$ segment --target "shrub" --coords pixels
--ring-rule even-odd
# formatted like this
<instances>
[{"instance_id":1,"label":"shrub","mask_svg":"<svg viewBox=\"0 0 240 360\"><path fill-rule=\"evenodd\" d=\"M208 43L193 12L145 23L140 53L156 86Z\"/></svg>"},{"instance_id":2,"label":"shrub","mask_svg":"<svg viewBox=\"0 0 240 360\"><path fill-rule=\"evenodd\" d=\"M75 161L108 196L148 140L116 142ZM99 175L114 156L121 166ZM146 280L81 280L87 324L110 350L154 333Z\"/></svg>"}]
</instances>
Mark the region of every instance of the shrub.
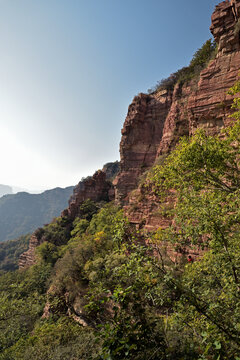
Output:
<instances>
[{"instance_id":1,"label":"shrub","mask_svg":"<svg viewBox=\"0 0 240 360\"><path fill-rule=\"evenodd\" d=\"M173 90L176 83L182 84L189 81L200 74L201 70L205 68L211 59L213 59L216 55L217 47L215 42L210 39L204 43L202 47L195 52L189 66L180 69L172 74L167 78L158 81L156 85L152 88L148 90L149 94L162 90Z\"/></svg>"}]
</instances>

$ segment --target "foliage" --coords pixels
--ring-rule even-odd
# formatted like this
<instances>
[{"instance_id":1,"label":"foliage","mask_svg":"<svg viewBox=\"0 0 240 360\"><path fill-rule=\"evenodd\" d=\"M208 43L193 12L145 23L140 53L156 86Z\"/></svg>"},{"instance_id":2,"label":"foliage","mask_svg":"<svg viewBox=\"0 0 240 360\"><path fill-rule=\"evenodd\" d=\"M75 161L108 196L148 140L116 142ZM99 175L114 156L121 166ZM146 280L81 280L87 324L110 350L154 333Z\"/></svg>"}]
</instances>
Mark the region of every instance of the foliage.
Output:
<instances>
[{"instance_id":1,"label":"foliage","mask_svg":"<svg viewBox=\"0 0 240 360\"><path fill-rule=\"evenodd\" d=\"M70 220L64 217L58 217L60 218L55 218L51 223L47 225L43 228L39 228L36 233L37 237L39 234L44 240L57 246L59 246L63 245L67 243L70 237L71 227L72 226Z\"/></svg>"},{"instance_id":2,"label":"foliage","mask_svg":"<svg viewBox=\"0 0 240 360\"><path fill-rule=\"evenodd\" d=\"M81 216L72 222L65 218L58 219L38 232L46 241L38 247L39 260L37 264L25 271L4 274L0 279L0 323L1 331L0 336L1 360L50 359L137 360L239 360L240 346L240 202L240 172L239 165L240 121L236 123L218 136L209 136L201 129L190 139L184 138L173 152L152 169L146 177L146 187L155 193L161 201L170 195L175 201L175 206L171 207L172 225L147 236L132 227L120 209L110 202L101 207L89 201L82 205ZM195 247L200 254L193 263L187 263L185 255ZM175 262L167 255L170 249L182 252L181 261ZM48 320L41 319L46 301ZM240 89L236 87L231 89L233 95ZM236 116L238 116L238 102L235 101ZM85 328L78 323L84 323Z\"/></svg>"},{"instance_id":3,"label":"foliage","mask_svg":"<svg viewBox=\"0 0 240 360\"><path fill-rule=\"evenodd\" d=\"M0 290L1 294L0 303L0 326L1 330L0 335L0 352L12 346L17 341L25 336L34 328L34 324L42 313L45 298L44 294L46 291L46 280L49 275L50 271L49 267L36 265L24 273L18 271L10 273L11 272L5 274L0 277Z\"/></svg>"},{"instance_id":4,"label":"foliage","mask_svg":"<svg viewBox=\"0 0 240 360\"><path fill-rule=\"evenodd\" d=\"M6 271L13 271L17 269L18 267L18 263L19 257L22 253L28 249L28 247L30 235L25 235L27 236L22 236L19 238L15 240L11 240L0 243L0 273Z\"/></svg>"},{"instance_id":5,"label":"foliage","mask_svg":"<svg viewBox=\"0 0 240 360\"><path fill-rule=\"evenodd\" d=\"M235 96L233 102L232 107L235 111L234 112L231 116L235 119L240 120L240 99L238 95L236 98ZM228 94L232 95L233 96L239 93L240 91L240 80L236 82L233 87L229 89Z\"/></svg>"},{"instance_id":6,"label":"foliage","mask_svg":"<svg viewBox=\"0 0 240 360\"><path fill-rule=\"evenodd\" d=\"M189 81L200 74L201 71L206 67L210 60L212 60L216 55L217 47L215 42L210 39L203 44L201 48L196 51L189 65L180 69L172 74L167 78L163 79L156 84L154 88L148 90L149 93L153 93L157 91L166 89L167 90L173 90L176 83L182 84Z\"/></svg>"},{"instance_id":7,"label":"foliage","mask_svg":"<svg viewBox=\"0 0 240 360\"><path fill-rule=\"evenodd\" d=\"M49 320L50 321L41 321L35 328L33 332L24 339L19 340L12 348L4 352L1 358L0 354L0 359L25 360L31 359L38 360L67 360L82 359L89 360L91 356L95 357L98 352L98 346L94 340L93 332L88 329L81 328L78 324L66 317L62 317L57 322Z\"/></svg>"},{"instance_id":8,"label":"foliage","mask_svg":"<svg viewBox=\"0 0 240 360\"><path fill-rule=\"evenodd\" d=\"M80 206L79 210L80 214L80 218L85 219L88 221L90 221L93 215L97 212L99 208L96 203L89 199L85 200Z\"/></svg>"},{"instance_id":9,"label":"foliage","mask_svg":"<svg viewBox=\"0 0 240 360\"><path fill-rule=\"evenodd\" d=\"M148 177L149 184L159 196L165 197L168 192L173 192L176 198L175 215L173 225L159 233L159 241L162 243L170 241L176 249L186 253L190 247L207 248L208 251L199 262L187 267L179 283L172 276L171 283L181 292L181 301L176 304L174 313L171 317L173 322L170 327L171 331L182 331L186 337L186 341L182 350L186 352L186 342L189 342L189 330L186 325L190 327L194 333L198 334L199 340L195 337L194 341L203 359L218 359L222 358L235 359L239 352L240 324L239 312L240 270L239 266L240 254L240 214L239 210L240 180L239 157L240 134L239 129L240 124L238 120L234 125L218 136L209 136L202 130L197 131L191 139L183 139L173 153L169 155L163 166L156 166L151 172ZM236 92L238 88L233 88L231 92Z\"/></svg>"}]
</instances>

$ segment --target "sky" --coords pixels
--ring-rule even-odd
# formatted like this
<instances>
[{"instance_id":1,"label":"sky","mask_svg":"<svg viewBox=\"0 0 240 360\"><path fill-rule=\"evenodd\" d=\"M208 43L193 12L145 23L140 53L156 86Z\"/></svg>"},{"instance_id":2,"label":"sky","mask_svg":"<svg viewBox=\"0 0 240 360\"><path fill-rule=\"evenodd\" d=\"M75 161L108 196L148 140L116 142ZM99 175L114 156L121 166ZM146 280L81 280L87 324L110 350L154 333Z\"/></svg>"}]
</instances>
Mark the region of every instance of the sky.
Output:
<instances>
[{"instance_id":1,"label":"sky","mask_svg":"<svg viewBox=\"0 0 240 360\"><path fill-rule=\"evenodd\" d=\"M84 177L92 174L106 163L119 159L119 145L122 128L128 107L134 96L141 92L145 92L159 81L178 69L189 64L194 53L211 35L209 30L212 12L219 1L209 0L174 0L170 1L160 0L0 0L0 147L1 161L0 184L14 185L29 190L40 190L75 185Z\"/></svg>"}]
</instances>

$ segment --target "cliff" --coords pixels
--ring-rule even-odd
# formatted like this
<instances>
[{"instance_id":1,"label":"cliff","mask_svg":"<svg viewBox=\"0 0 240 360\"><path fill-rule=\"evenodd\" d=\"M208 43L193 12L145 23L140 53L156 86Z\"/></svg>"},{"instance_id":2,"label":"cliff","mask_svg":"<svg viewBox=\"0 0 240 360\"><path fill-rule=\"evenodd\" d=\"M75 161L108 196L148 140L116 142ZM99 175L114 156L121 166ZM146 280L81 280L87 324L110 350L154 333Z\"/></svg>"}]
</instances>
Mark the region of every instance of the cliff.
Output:
<instances>
[{"instance_id":1,"label":"cliff","mask_svg":"<svg viewBox=\"0 0 240 360\"><path fill-rule=\"evenodd\" d=\"M20 269L25 268L34 264L35 262L35 251L36 247L40 245L42 242L41 238L36 235L38 234L34 233L33 233L31 237L29 242L29 246L27 251L20 255L18 264Z\"/></svg>"},{"instance_id":2,"label":"cliff","mask_svg":"<svg viewBox=\"0 0 240 360\"><path fill-rule=\"evenodd\" d=\"M34 264L29 271L2 275L0 283L1 334L0 339L1 359L101 359L194 359L239 359L239 304L240 282L239 276L240 174L239 166L240 126L239 122L216 137L207 134L219 134L220 129L228 125L232 99L226 92L238 77L239 56L238 21L238 2L225 1L216 7L211 28L218 43L218 50L210 60L208 54L198 72L194 72L197 58L186 68L164 80L151 94L138 94L130 106L122 133L121 148L121 169L118 173L118 163L109 163L92 176L81 180L74 190L67 209L49 224L35 231L30 240L29 249L20 257L19 268L25 268ZM210 40L200 50L209 48L211 56L215 47ZM188 135L177 148L173 149L183 133ZM238 114L240 110L240 96L236 97ZM115 205L114 200L123 205L123 209ZM199 131L192 137L198 127L208 131ZM240 85L239 80L236 87L239 95ZM5 250L0 248L0 258ZM14 243L9 252L16 248Z\"/></svg>"},{"instance_id":3,"label":"cliff","mask_svg":"<svg viewBox=\"0 0 240 360\"><path fill-rule=\"evenodd\" d=\"M137 180L141 174L154 163L159 145L162 138L165 120L170 110L172 102L172 94L165 90L152 96L144 94L140 94L134 98L132 103L129 107L128 112L122 131L122 137L120 145L120 172L115 181L115 191L116 200L121 203L127 202L126 198L130 191L136 188Z\"/></svg>"},{"instance_id":4,"label":"cliff","mask_svg":"<svg viewBox=\"0 0 240 360\"><path fill-rule=\"evenodd\" d=\"M159 147L157 155L168 151L174 145L181 134L181 125L187 134L192 135L197 127L203 127L207 129L209 133L214 133L218 132L220 128L229 124L229 116L231 112L232 97L227 94L228 89L237 81L240 65L240 42L238 26L238 20L240 16L239 9L240 7L239 0L232 1L234 2L225 1L219 4L216 8L212 16L212 24L210 29L218 46L218 51L215 59L211 61L207 67L200 73L200 77L197 84L191 83L183 87L179 95L179 85L175 86L172 106L165 122L163 134Z\"/></svg>"},{"instance_id":5,"label":"cliff","mask_svg":"<svg viewBox=\"0 0 240 360\"><path fill-rule=\"evenodd\" d=\"M73 193L70 198L68 204L68 208L62 211L61 215L62 225L61 225L68 233L71 229L71 225L75 218L81 215L80 212L80 205L89 199L97 203L100 202L108 202L114 199L114 189L112 183L109 179L113 179L116 175L119 169L118 162L105 164L102 170L96 171L93 176L90 176L80 181L77 186L73 189ZM19 268L25 268L34 264L36 259L35 252L36 247L37 247L47 240L44 228L39 228L31 236L28 250L21 255L19 259ZM54 219L52 223L54 223Z\"/></svg>"},{"instance_id":6,"label":"cliff","mask_svg":"<svg viewBox=\"0 0 240 360\"><path fill-rule=\"evenodd\" d=\"M122 137L120 145L120 172L115 182L116 201L124 205L131 222L139 225L143 224L150 229L157 228L165 221L162 217L156 214L158 207L151 194L144 196L144 202L139 200L143 195L143 189L139 185L139 176L152 166L158 159L171 151L181 136L193 134L196 129L200 127L206 128L209 134L216 133L230 122L231 106L233 98L227 94L228 89L237 81L240 67L240 0L224 1L217 6L212 16L212 23L210 29L217 44L218 51L216 55L200 73L192 79L183 83L177 82L173 89L160 91L150 94L140 94L134 98L132 103L129 107L122 131ZM132 189L137 189L132 193Z\"/></svg>"},{"instance_id":7,"label":"cliff","mask_svg":"<svg viewBox=\"0 0 240 360\"><path fill-rule=\"evenodd\" d=\"M163 88L150 94L140 94L135 96L129 107L122 131L122 136L120 144L120 169L118 173L118 164L114 163L106 164L102 171L97 171L94 175L83 180L76 186L70 199L68 208L62 212L61 216L71 222L78 216L80 206L85 200L89 199L95 202L110 201L115 199L116 203L123 205L131 223L148 231L157 229L159 226L168 227L172 220L168 216L166 210L174 206L174 196L170 195L163 204L159 205L159 200L143 186L144 180L143 174L153 165L167 155L176 144L181 136L193 134L196 129L200 127L206 128L209 134L218 133L221 128L229 124L229 116L231 112L232 96L228 95L227 90L237 81L240 64L240 0L223 1L216 7L212 17L212 24L210 29L217 44L217 51L214 59L209 62L202 71L186 81L176 81L173 88ZM29 250L21 256L20 267L26 267L35 261L35 249L44 239L35 235L31 237Z\"/></svg>"},{"instance_id":8,"label":"cliff","mask_svg":"<svg viewBox=\"0 0 240 360\"><path fill-rule=\"evenodd\" d=\"M89 199L95 202L104 201L109 201L111 197L110 192L111 194L111 183L106 180L106 175L104 171L99 170L91 177L89 177L79 183L74 189L73 194L70 198L69 203L69 208L62 212L62 216L66 216L72 219L76 218L79 214L78 211L81 204L85 201Z\"/></svg>"}]
</instances>

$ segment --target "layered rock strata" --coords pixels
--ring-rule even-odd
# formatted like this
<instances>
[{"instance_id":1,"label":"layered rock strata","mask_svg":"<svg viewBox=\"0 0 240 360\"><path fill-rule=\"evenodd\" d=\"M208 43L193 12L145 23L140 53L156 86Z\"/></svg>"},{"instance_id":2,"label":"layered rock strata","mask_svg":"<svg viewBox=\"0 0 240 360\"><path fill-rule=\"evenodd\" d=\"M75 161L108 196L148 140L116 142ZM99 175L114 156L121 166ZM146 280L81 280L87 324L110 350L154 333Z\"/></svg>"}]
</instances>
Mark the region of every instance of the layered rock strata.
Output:
<instances>
[{"instance_id":1,"label":"layered rock strata","mask_svg":"<svg viewBox=\"0 0 240 360\"><path fill-rule=\"evenodd\" d=\"M114 167L108 172L107 167L102 171L97 172L77 185L70 200L68 209L63 211L62 216L72 220L77 216L81 203L88 199L95 201L107 201L115 199L117 203L123 204L131 222L149 231L156 229L160 226L165 227L171 223L171 219L167 217L166 213L153 194L143 194L141 189L138 185L140 176L155 163L158 158L170 152L182 135L191 135L198 127L204 127L210 134L217 133L224 126L228 125L230 120L232 97L226 92L237 80L240 67L240 0L222 1L216 8L212 16L212 24L210 29L218 46L218 51L216 56L200 74L201 75L183 86L177 83L172 91L163 90L152 94L140 94L134 98L129 107L122 131L122 137L120 145L120 171L114 182L115 190L108 179ZM27 267L35 262L35 249L43 240L33 233L28 251L20 257L20 267ZM166 199L165 208L172 205L173 200Z\"/></svg>"},{"instance_id":2,"label":"layered rock strata","mask_svg":"<svg viewBox=\"0 0 240 360\"><path fill-rule=\"evenodd\" d=\"M36 231L35 233L33 233L30 239L29 246L28 250L22 254L20 255L19 262L19 268L22 269L30 266L34 264L36 259L35 257L35 253L36 247L37 247L44 241L38 235Z\"/></svg>"},{"instance_id":3,"label":"layered rock strata","mask_svg":"<svg viewBox=\"0 0 240 360\"><path fill-rule=\"evenodd\" d=\"M79 182L79 184L75 187L73 191L73 195L70 197L68 210L67 209L62 212L62 216L66 216L71 219L73 219L79 215L79 208L81 204L85 201L89 199L95 202L104 201L109 201L114 198L114 194L112 184L106 178L106 172L99 170L91 177L89 177L84 180Z\"/></svg>"},{"instance_id":4,"label":"layered rock strata","mask_svg":"<svg viewBox=\"0 0 240 360\"><path fill-rule=\"evenodd\" d=\"M210 29L213 35L218 46L218 57L224 54L229 53L233 51L240 51L239 37L240 27L235 25L238 23L240 15L240 0L232 0L230 1L224 1L217 5L214 12L211 17L212 23Z\"/></svg>"},{"instance_id":5,"label":"layered rock strata","mask_svg":"<svg viewBox=\"0 0 240 360\"><path fill-rule=\"evenodd\" d=\"M127 195L136 187L139 176L151 166L155 160L160 141L163 133L164 123L171 106L172 100L172 94L165 90L153 95L140 94L134 97L133 101L129 106L127 115L122 132L122 137L120 145L120 155L121 159L120 164L120 172L115 181L116 189L116 201L120 203L128 203Z\"/></svg>"},{"instance_id":6,"label":"layered rock strata","mask_svg":"<svg viewBox=\"0 0 240 360\"><path fill-rule=\"evenodd\" d=\"M174 90L173 102L171 108L164 125L163 136L160 143L157 155L168 151L176 142L182 134L182 129L185 128L185 133L192 135L197 128L202 127L208 130L209 134L217 133L222 126L227 126L230 122L231 106L233 98L227 94L228 90L238 79L240 67L240 39L239 35L240 28L239 24L240 10L240 2L237 0L231 2L225 1L219 4L216 8L212 16L212 24L210 29L218 46L218 52L216 58L210 62L208 66L201 72L200 77L197 83L195 78L190 84L183 86L181 96L176 96L179 92L177 84Z\"/></svg>"},{"instance_id":7,"label":"layered rock strata","mask_svg":"<svg viewBox=\"0 0 240 360\"><path fill-rule=\"evenodd\" d=\"M182 135L192 135L198 127L206 128L209 134L217 133L223 127L230 123L229 115L232 111L231 106L233 98L227 94L228 89L237 81L240 67L240 0L223 1L216 7L212 17L212 24L210 29L218 46L218 51L216 56L200 74L200 76L183 85L177 83L172 93L168 91L155 93L150 95L141 94L134 98L132 103L129 107L128 113L122 131L122 137L120 145L120 173L115 181L116 193L116 201L126 206L133 201L130 194L132 190L136 188L141 174L154 164L159 156L170 152ZM137 223L141 215L131 215L131 221ZM146 222L152 215L145 210L146 214L141 213Z\"/></svg>"}]
</instances>

